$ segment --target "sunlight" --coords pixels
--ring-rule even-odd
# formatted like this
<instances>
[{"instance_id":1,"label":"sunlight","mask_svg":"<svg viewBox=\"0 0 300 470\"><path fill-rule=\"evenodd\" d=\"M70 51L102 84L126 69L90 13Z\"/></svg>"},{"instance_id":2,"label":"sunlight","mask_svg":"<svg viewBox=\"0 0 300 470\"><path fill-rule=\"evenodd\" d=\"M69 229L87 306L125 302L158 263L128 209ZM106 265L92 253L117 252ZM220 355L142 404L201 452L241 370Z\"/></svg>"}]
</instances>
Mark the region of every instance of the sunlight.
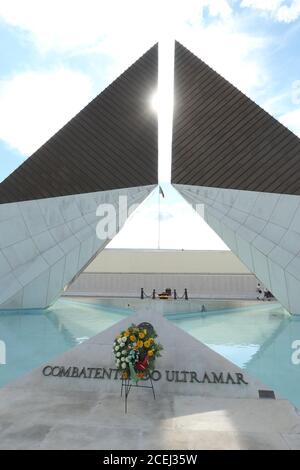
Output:
<instances>
[{"instance_id":1,"label":"sunlight","mask_svg":"<svg viewBox=\"0 0 300 470\"><path fill-rule=\"evenodd\" d=\"M151 99L151 106L152 110L156 112L157 114L158 112L158 92L156 91L153 95Z\"/></svg>"},{"instance_id":2,"label":"sunlight","mask_svg":"<svg viewBox=\"0 0 300 470\"><path fill-rule=\"evenodd\" d=\"M159 42L159 56L158 89L151 98L151 107L158 115L158 176L159 182L170 182L171 178L171 164L172 142L172 134L174 90L174 40L168 39L164 39Z\"/></svg>"},{"instance_id":3,"label":"sunlight","mask_svg":"<svg viewBox=\"0 0 300 470\"><path fill-rule=\"evenodd\" d=\"M158 104L159 127L158 134L158 174L159 182L171 182L172 139L173 111L174 93L174 54L175 42L170 39L165 39L160 42L159 49L159 79L157 100Z\"/></svg>"}]
</instances>

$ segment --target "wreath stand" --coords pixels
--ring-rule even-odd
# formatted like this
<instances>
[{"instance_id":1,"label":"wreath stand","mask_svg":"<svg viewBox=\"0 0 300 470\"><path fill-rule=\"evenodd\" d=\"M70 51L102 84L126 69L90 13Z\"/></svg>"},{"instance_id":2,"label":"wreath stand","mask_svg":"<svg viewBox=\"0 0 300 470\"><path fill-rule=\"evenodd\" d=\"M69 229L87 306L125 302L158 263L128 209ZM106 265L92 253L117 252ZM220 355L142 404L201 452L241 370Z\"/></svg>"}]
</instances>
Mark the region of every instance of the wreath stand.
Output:
<instances>
[{"instance_id":1,"label":"wreath stand","mask_svg":"<svg viewBox=\"0 0 300 470\"><path fill-rule=\"evenodd\" d=\"M156 399L155 392L152 379L150 373L149 376L145 379L141 379L145 381L150 381L150 385L145 385L133 384L131 379L130 378L126 379L122 378L121 389L121 398L123 395L123 387L125 390L125 414L127 414L128 405L127 407L128 398L130 391L132 387L137 388L152 389L153 396L154 400Z\"/></svg>"}]
</instances>

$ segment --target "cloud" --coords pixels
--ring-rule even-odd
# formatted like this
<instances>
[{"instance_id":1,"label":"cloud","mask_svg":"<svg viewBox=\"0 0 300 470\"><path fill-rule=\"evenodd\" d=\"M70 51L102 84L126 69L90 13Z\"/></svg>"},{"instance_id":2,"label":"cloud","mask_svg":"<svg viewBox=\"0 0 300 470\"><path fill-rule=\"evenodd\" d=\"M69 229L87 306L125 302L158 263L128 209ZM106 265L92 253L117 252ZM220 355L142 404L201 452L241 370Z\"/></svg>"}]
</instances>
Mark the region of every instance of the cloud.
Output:
<instances>
[{"instance_id":1,"label":"cloud","mask_svg":"<svg viewBox=\"0 0 300 470\"><path fill-rule=\"evenodd\" d=\"M239 19L234 16L229 0L154 0L150 2L146 0L43 0L0 0L0 18L12 25L21 29L39 50L44 53L55 50L56 52L74 54L105 54L113 60L114 73L118 73L158 40L168 37L190 39L197 44L201 42L208 55L224 56L224 63L230 56L236 64L235 70L242 70L245 64L245 58L249 49L258 50L258 45L252 35L239 34L237 30ZM204 11L208 11L213 26L207 26ZM242 76L248 78L253 61ZM257 66L247 81L256 76ZM232 40L228 37L233 34Z\"/></svg>"},{"instance_id":2,"label":"cloud","mask_svg":"<svg viewBox=\"0 0 300 470\"><path fill-rule=\"evenodd\" d=\"M150 2L145 0L50 0L0 0L0 19L22 31L24 36L44 55L55 52L61 60L73 55L89 57L94 69L104 55L109 58L90 78L95 91L101 73L102 83L109 83L159 39L174 38L178 39L242 90L253 97L253 90L264 85L268 79L268 75L260 59L260 54L268 44L265 38L244 32L238 18L234 15L229 2L225 0L155 0ZM83 74L60 69L52 72L26 72L0 83L0 138L27 155L34 150L47 139L91 98L91 83ZM209 22L207 18L206 11L209 15Z\"/></svg>"},{"instance_id":3,"label":"cloud","mask_svg":"<svg viewBox=\"0 0 300 470\"><path fill-rule=\"evenodd\" d=\"M247 7L257 9L264 11L275 12L277 11L279 7L281 7L285 0L242 0L241 5L243 7Z\"/></svg>"},{"instance_id":4,"label":"cloud","mask_svg":"<svg viewBox=\"0 0 300 470\"><path fill-rule=\"evenodd\" d=\"M299 137L300 137L300 108L295 110L288 112L284 114L279 117L279 121L287 127Z\"/></svg>"},{"instance_id":5,"label":"cloud","mask_svg":"<svg viewBox=\"0 0 300 470\"><path fill-rule=\"evenodd\" d=\"M244 0L240 3L242 7L246 7L258 10L264 13L268 13L274 19L280 22L290 23L298 19L300 15L300 0L294 0L290 1L282 0Z\"/></svg>"},{"instance_id":6,"label":"cloud","mask_svg":"<svg viewBox=\"0 0 300 470\"><path fill-rule=\"evenodd\" d=\"M233 11L228 1L224 0L208 0L210 1L206 2L209 9L210 14L213 16L218 16L224 19L228 18L232 15Z\"/></svg>"},{"instance_id":7,"label":"cloud","mask_svg":"<svg viewBox=\"0 0 300 470\"><path fill-rule=\"evenodd\" d=\"M0 17L8 23L27 31L31 40L43 51L54 49L62 51L68 51L94 45L100 40L103 44L108 45L111 51L117 47L122 49L124 43L135 41L136 48L140 42L144 43L150 38L156 38L165 31L171 29L180 22L197 20L201 14L202 7L209 2L202 0L187 0L183 3L179 0L154 0L150 1L136 0L83 0L25 0L0 0Z\"/></svg>"},{"instance_id":8,"label":"cloud","mask_svg":"<svg viewBox=\"0 0 300 470\"><path fill-rule=\"evenodd\" d=\"M92 85L90 79L82 73L69 70L65 68L59 68L48 72L29 71L19 74L8 80L0 81L0 139L4 141L24 155L29 156L74 116L92 97Z\"/></svg>"},{"instance_id":9,"label":"cloud","mask_svg":"<svg viewBox=\"0 0 300 470\"><path fill-rule=\"evenodd\" d=\"M189 32L185 27L181 32L179 36L187 47L199 57L211 66L219 73L245 93L250 95L254 94L256 89L265 85L268 80L268 73L261 60L262 53L270 44L268 39L264 37L242 31L240 26L235 17L226 21L220 21L214 22L205 27L199 28Z\"/></svg>"}]
</instances>

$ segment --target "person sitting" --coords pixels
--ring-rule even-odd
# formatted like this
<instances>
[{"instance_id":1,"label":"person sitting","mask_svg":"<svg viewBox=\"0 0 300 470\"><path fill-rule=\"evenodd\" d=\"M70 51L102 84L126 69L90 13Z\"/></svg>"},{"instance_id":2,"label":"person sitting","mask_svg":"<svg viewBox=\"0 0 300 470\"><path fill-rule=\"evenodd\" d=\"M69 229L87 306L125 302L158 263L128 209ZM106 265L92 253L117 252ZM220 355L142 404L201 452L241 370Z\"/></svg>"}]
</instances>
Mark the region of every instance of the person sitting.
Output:
<instances>
[{"instance_id":1,"label":"person sitting","mask_svg":"<svg viewBox=\"0 0 300 470\"><path fill-rule=\"evenodd\" d=\"M265 296L264 290L263 289L260 283L258 283L256 290L257 294L258 292L257 300L264 300Z\"/></svg>"}]
</instances>

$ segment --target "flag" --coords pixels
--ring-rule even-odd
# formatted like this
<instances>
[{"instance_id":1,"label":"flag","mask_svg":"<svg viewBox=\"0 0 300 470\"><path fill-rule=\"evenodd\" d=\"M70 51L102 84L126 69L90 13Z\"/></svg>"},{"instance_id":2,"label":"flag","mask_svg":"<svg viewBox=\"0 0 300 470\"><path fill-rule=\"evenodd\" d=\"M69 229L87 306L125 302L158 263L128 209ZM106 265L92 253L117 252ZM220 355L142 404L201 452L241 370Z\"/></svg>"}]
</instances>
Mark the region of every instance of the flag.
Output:
<instances>
[{"instance_id":1,"label":"flag","mask_svg":"<svg viewBox=\"0 0 300 470\"><path fill-rule=\"evenodd\" d=\"M159 187L159 195L162 195L163 199L165 197L164 193L160 185Z\"/></svg>"}]
</instances>

